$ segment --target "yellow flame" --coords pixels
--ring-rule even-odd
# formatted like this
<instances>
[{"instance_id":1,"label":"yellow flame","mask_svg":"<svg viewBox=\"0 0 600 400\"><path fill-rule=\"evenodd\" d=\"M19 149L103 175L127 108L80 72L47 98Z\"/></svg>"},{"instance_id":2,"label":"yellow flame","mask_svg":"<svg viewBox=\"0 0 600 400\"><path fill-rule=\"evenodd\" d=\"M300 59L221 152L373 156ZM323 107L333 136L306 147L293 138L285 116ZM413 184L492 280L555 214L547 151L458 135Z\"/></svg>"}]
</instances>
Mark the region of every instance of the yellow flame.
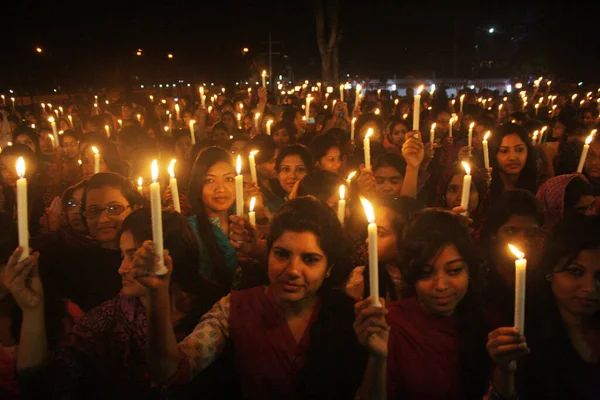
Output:
<instances>
[{"instance_id":1,"label":"yellow flame","mask_svg":"<svg viewBox=\"0 0 600 400\"><path fill-rule=\"evenodd\" d=\"M241 155L239 155L237 156L236 165L236 171L239 176L241 174L242 166L242 162Z\"/></svg>"},{"instance_id":2,"label":"yellow flame","mask_svg":"<svg viewBox=\"0 0 600 400\"><path fill-rule=\"evenodd\" d=\"M354 172L351 172L348 176L347 180L352 180L355 175L356 175L357 171L352 171Z\"/></svg>"},{"instance_id":3,"label":"yellow flame","mask_svg":"<svg viewBox=\"0 0 600 400\"><path fill-rule=\"evenodd\" d=\"M79 158L78 163L81 167L82 163L82 160L80 159Z\"/></svg>"},{"instance_id":4,"label":"yellow flame","mask_svg":"<svg viewBox=\"0 0 600 400\"><path fill-rule=\"evenodd\" d=\"M585 143L587 145L589 145L591 143L596 132L596 130L593 130L590 135L586 138Z\"/></svg>"},{"instance_id":5,"label":"yellow flame","mask_svg":"<svg viewBox=\"0 0 600 400\"><path fill-rule=\"evenodd\" d=\"M491 131L487 131L485 135L483 140L486 141L488 140L491 134Z\"/></svg>"},{"instance_id":6,"label":"yellow flame","mask_svg":"<svg viewBox=\"0 0 600 400\"><path fill-rule=\"evenodd\" d=\"M431 129L432 131L435 130L437 124L435 123L436 122L432 123Z\"/></svg>"},{"instance_id":7,"label":"yellow flame","mask_svg":"<svg viewBox=\"0 0 600 400\"><path fill-rule=\"evenodd\" d=\"M249 210L251 212L253 212L255 207L256 202L256 198L254 197L252 197L250 201Z\"/></svg>"},{"instance_id":8,"label":"yellow flame","mask_svg":"<svg viewBox=\"0 0 600 400\"><path fill-rule=\"evenodd\" d=\"M260 116L260 113L257 112L255 115L255 119L257 119L258 120Z\"/></svg>"},{"instance_id":9,"label":"yellow flame","mask_svg":"<svg viewBox=\"0 0 600 400\"><path fill-rule=\"evenodd\" d=\"M167 126L165 126L164 129L165 132L168 132L169 131L169 127Z\"/></svg>"},{"instance_id":10,"label":"yellow flame","mask_svg":"<svg viewBox=\"0 0 600 400\"><path fill-rule=\"evenodd\" d=\"M467 175L471 175L471 169L468 163L463 161L461 162L463 167L464 168Z\"/></svg>"},{"instance_id":11,"label":"yellow flame","mask_svg":"<svg viewBox=\"0 0 600 400\"><path fill-rule=\"evenodd\" d=\"M269 126L273 123L273 120L271 119L267 121L266 125Z\"/></svg>"},{"instance_id":12,"label":"yellow flame","mask_svg":"<svg viewBox=\"0 0 600 400\"><path fill-rule=\"evenodd\" d=\"M265 77L266 77L267 73L266 70L263 70L262 72L262 76Z\"/></svg>"},{"instance_id":13,"label":"yellow flame","mask_svg":"<svg viewBox=\"0 0 600 400\"><path fill-rule=\"evenodd\" d=\"M25 162L23 158L24 157L19 157L16 164L16 168L17 174L21 179L24 177L26 168L25 167Z\"/></svg>"},{"instance_id":14,"label":"yellow flame","mask_svg":"<svg viewBox=\"0 0 600 400\"><path fill-rule=\"evenodd\" d=\"M380 110L378 109L379 108L375 109L375 115L379 115L380 114Z\"/></svg>"},{"instance_id":15,"label":"yellow flame","mask_svg":"<svg viewBox=\"0 0 600 400\"><path fill-rule=\"evenodd\" d=\"M502 109L503 105L504 104L500 104L498 108L500 111Z\"/></svg>"},{"instance_id":16,"label":"yellow flame","mask_svg":"<svg viewBox=\"0 0 600 400\"><path fill-rule=\"evenodd\" d=\"M512 253L520 260L524 258L525 256L526 255L517 248L511 244L508 244L508 246Z\"/></svg>"},{"instance_id":17,"label":"yellow flame","mask_svg":"<svg viewBox=\"0 0 600 400\"><path fill-rule=\"evenodd\" d=\"M99 153L98 149L94 146L92 146L92 150L94 154L99 154Z\"/></svg>"},{"instance_id":18,"label":"yellow flame","mask_svg":"<svg viewBox=\"0 0 600 400\"><path fill-rule=\"evenodd\" d=\"M475 122L472 122L470 125L469 129L473 129L475 125Z\"/></svg>"},{"instance_id":19,"label":"yellow flame","mask_svg":"<svg viewBox=\"0 0 600 400\"><path fill-rule=\"evenodd\" d=\"M152 180L153 182L157 182L158 176L158 164L156 159L152 161L151 168L151 172Z\"/></svg>"},{"instance_id":20,"label":"yellow flame","mask_svg":"<svg viewBox=\"0 0 600 400\"><path fill-rule=\"evenodd\" d=\"M541 129L541 133L544 134L544 133L548 128L547 126L543 126Z\"/></svg>"},{"instance_id":21,"label":"yellow flame","mask_svg":"<svg viewBox=\"0 0 600 400\"><path fill-rule=\"evenodd\" d=\"M353 117L351 122L354 124L356 122L357 118L355 117Z\"/></svg>"},{"instance_id":22,"label":"yellow flame","mask_svg":"<svg viewBox=\"0 0 600 400\"><path fill-rule=\"evenodd\" d=\"M421 91L424 89L424 85L421 85L417 90L416 94L419 95L420 95Z\"/></svg>"},{"instance_id":23,"label":"yellow flame","mask_svg":"<svg viewBox=\"0 0 600 400\"><path fill-rule=\"evenodd\" d=\"M369 224L375 223L375 217L374 210L370 202L365 198L361 196L360 200L363 206L367 220L368 220Z\"/></svg>"},{"instance_id":24,"label":"yellow flame","mask_svg":"<svg viewBox=\"0 0 600 400\"><path fill-rule=\"evenodd\" d=\"M249 155L249 156L253 157L260 151L258 150L254 150L250 152Z\"/></svg>"},{"instance_id":25,"label":"yellow flame","mask_svg":"<svg viewBox=\"0 0 600 400\"><path fill-rule=\"evenodd\" d=\"M176 162L176 159L172 159L168 167L168 172L172 180L173 179L175 178L174 166Z\"/></svg>"},{"instance_id":26,"label":"yellow flame","mask_svg":"<svg viewBox=\"0 0 600 400\"><path fill-rule=\"evenodd\" d=\"M339 192L340 200L344 200L345 194L345 187L344 185L340 185Z\"/></svg>"},{"instance_id":27,"label":"yellow flame","mask_svg":"<svg viewBox=\"0 0 600 400\"><path fill-rule=\"evenodd\" d=\"M370 138L372 136L373 132L373 128L369 128L365 137L366 138Z\"/></svg>"},{"instance_id":28,"label":"yellow flame","mask_svg":"<svg viewBox=\"0 0 600 400\"><path fill-rule=\"evenodd\" d=\"M137 181L138 186L141 186L139 187L143 186L143 178L140 176Z\"/></svg>"},{"instance_id":29,"label":"yellow flame","mask_svg":"<svg viewBox=\"0 0 600 400\"><path fill-rule=\"evenodd\" d=\"M403 115L403 119L406 120L408 116L408 114L406 113L404 114Z\"/></svg>"},{"instance_id":30,"label":"yellow flame","mask_svg":"<svg viewBox=\"0 0 600 400\"><path fill-rule=\"evenodd\" d=\"M48 119L48 120L50 123L54 123L55 122L55 118L52 116L51 115Z\"/></svg>"}]
</instances>

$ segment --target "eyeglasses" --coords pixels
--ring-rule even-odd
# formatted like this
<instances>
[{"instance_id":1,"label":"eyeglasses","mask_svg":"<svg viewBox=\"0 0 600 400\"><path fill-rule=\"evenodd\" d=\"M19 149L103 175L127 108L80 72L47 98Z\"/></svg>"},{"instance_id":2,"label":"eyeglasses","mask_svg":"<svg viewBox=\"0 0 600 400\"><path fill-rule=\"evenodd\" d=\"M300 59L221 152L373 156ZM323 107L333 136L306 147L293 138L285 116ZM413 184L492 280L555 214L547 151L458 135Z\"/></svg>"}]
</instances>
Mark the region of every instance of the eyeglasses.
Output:
<instances>
[{"instance_id":1,"label":"eyeglasses","mask_svg":"<svg viewBox=\"0 0 600 400\"><path fill-rule=\"evenodd\" d=\"M120 204L115 204L113 205L109 205L103 208L99 208L93 207L89 209L84 212L84 216L89 219L94 219L100 217L103 212L106 211L107 215L113 216L117 216L122 214L126 209L132 206L124 206Z\"/></svg>"},{"instance_id":2,"label":"eyeglasses","mask_svg":"<svg viewBox=\"0 0 600 400\"><path fill-rule=\"evenodd\" d=\"M67 206L71 208L77 208L82 206L82 202L80 201L67 201Z\"/></svg>"}]
</instances>

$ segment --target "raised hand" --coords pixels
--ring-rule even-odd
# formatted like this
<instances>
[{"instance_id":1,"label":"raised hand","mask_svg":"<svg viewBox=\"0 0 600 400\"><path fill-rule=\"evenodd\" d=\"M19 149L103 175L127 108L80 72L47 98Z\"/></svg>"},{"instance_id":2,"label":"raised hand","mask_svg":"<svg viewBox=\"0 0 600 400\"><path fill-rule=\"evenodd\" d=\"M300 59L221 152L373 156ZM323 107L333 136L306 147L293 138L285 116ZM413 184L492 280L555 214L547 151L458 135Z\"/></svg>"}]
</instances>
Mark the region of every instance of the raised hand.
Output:
<instances>
[{"instance_id":1,"label":"raised hand","mask_svg":"<svg viewBox=\"0 0 600 400\"><path fill-rule=\"evenodd\" d=\"M425 147L423 143L419 138L419 132L413 131L408 133L407 134L407 139L404 143L402 147L402 153L403 157L408 165L414 168L419 168L425 156Z\"/></svg>"},{"instance_id":2,"label":"raised hand","mask_svg":"<svg viewBox=\"0 0 600 400\"><path fill-rule=\"evenodd\" d=\"M516 369L516 360L530 353L530 350L527 346L525 337L520 335L517 329L513 327L502 327L493 331L488 334L488 341L486 347L488 352L498 368L503 372L514 372Z\"/></svg>"},{"instance_id":3,"label":"raised hand","mask_svg":"<svg viewBox=\"0 0 600 400\"><path fill-rule=\"evenodd\" d=\"M8 262L3 275L3 284L9 290L16 302L23 311L29 311L43 308L44 298L43 288L38 269L39 253L35 253L21 261L19 261L23 252L23 247L18 247L13 253Z\"/></svg>"},{"instance_id":4,"label":"raised hand","mask_svg":"<svg viewBox=\"0 0 600 400\"><path fill-rule=\"evenodd\" d=\"M235 215L230 215L229 218L230 222L229 229L229 233L230 243L235 250L252 256L255 252L259 234L258 233L255 226L251 225L246 217L239 217Z\"/></svg>"},{"instance_id":5,"label":"raised hand","mask_svg":"<svg viewBox=\"0 0 600 400\"><path fill-rule=\"evenodd\" d=\"M388 352L388 341L390 328L386 321L385 316L387 313L385 306L385 301L382 297L380 300L382 307L372 307L372 297L367 298L355 304L355 321L353 325L357 337L360 344L366 347L370 354L380 359L386 359Z\"/></svg>"},{"instance_id":6,"label":"raised hand","mask_svg":"<svg viewBox=\"0 0 600 400\"><path fill-rule=\"evenodd\" d=\"M164 264L168 272L162 276L155 273L161 268L158 264L159 258L156 252L156 248L153 242L148 240L144 242L140 248L134 254L132 263L133 275L136 280L145 287L152 290L163 289L169 289L170 277L172 270L172 260L166 249L164 252Z\"/></svg>"},{"instance_id":7,"label":"raised hand","mask_svg":"<svg viewBox=\"0 0 600 400\"><path fill-rule=\"evenodd\" d=\"M358 189L361 194L366 197L372 197L375 193L375 180L374 175L371 169L366 169L362 163L360 166L360 171L357 180Z\"/></svg>"}]
</instances>

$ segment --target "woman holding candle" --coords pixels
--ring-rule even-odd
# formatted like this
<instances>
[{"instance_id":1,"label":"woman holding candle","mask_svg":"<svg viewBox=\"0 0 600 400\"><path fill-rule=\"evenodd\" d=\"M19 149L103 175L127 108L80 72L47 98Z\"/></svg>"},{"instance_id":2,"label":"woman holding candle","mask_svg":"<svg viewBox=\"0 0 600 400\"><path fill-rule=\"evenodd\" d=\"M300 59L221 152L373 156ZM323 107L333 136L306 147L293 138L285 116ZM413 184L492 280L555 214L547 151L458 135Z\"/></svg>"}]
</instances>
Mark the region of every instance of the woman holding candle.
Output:
<instances>
[{"instance_id":1,"label":"woman holding candle","mask_svg":"<svg viewBox=\"0 0 600 400\"><path fill-rule=\"evenodd\" d=\"M410 130L407 122L408 121L400 119L401 120L394 120L388 125L387 132L384 139L384 145L387 152L391 152L401 154L403 145L406 140L407 134Z\"/></svg>"},{"instance_id":2,"label":"woman holding candle","mask_svg":"<svg viewBox=\"0 0 600 400\"><path fill-rule=\"evenodd\" d=\"M338 208L338 201L340 200L339 187L343 185L345 186L345 180L334 174L328 171L316 170L306 175L300 182L296 194L297 197L308 196L313 196L329 206L333 210L337 212Z\"/></svg>"},{"instance_id":3,"label":"woman holding candle","mask_svg":"<svg viewBox=\"0 0 600 400\"><path fill-rule=\"evenodd\" d=\"M339 176L344 160L344 155L341 146L335 137L326 134L315 137L311 143L310 150L315 160L315 167L321 170L330 172Z\"/></svg>"},{"instance_id":4,"label":"woman holding candle","mask_svg":"<svg viewBox=\"0 0 600 400\"><path fill-rule=\"evenodd\" d=\"M271 132L273 132L271 136L277 145L280 149L286 146L291 144L295 144L296 140L295 129L291 124L282 121L273 125Z\"/></svg>"},{"instance_id":5,"label":"woman holding candle","mask_svg":"<svg viewBox=\"0 0 600 400\"><path fill-rule=\"evenodd\" d=\"M233 292L219 301L201 320L194 333L178 344L169 324L167 288L169 277L139 277L140 282L150 288L151 298L148 309L149 321L149 342L148 355L152 374L158 382L185 383L219 358L226 343L232 343L237 361L236 368L242 382L244 398L355 398L367 364L379 366L385 355L386 329L374 332L375 338L361 346L352 328L354 313L352 300L337 288L347 279L349 272L346 249L340 224L334 212L316 200L304 197L293 200L282 207L273 219L268 246L268 268L269 284L248 290ZM140 274L154 265L139 265Z\"/></svg>"},{"instance_id":6,"label":"woman holding candle","mask_svg":"<svg viewBox=\"0 0 600 400\"><path fill-rule=\"evenodd\" d=\"M278 176L281 197L285 200L287 200L298 182L305 176L313 170L313 157L307 148L301 145L290 145L280 150L277 157L275 166Z\"/></svg>"},{"instance_id":7,"label":"woman holding candle","mask_svg":"<svg viewBox=\"0 0 600 400\"><path fill-rule=\"evenodd\" d=\"M279 186L278 175L276 168L276 161L279 150L272 137L267 135L259 135L249 140L245 149L245 153L248 154L253 151L259 151L255 155L258 182L258 186L263 197L265 205L270 212L275 212L283 203L282 198L277 194L281 191L277 190Z\"/></svg>"},{"instance_id":8,"label":"woman holding candle","mask_svg":"<svg viewBox=\"0 0 600 400\"><path fill-rule=\"evenodd\" d=\"M512 327L499 328L491 333L487 349L497 365L493 383L496 390L503 398L510 398L516 394L523 399L594 399L600 397L600 385L597 379L600 349L600 291L598 283L600 279L600 220L598 216L587 216L579 214L567 218L558 224L547 244L544 256L539 270L535 272L536 296L531 298L525 324L526 338L516 333ZM517 359L518 364L510 363Z\"/></svg>"}]
</instances>

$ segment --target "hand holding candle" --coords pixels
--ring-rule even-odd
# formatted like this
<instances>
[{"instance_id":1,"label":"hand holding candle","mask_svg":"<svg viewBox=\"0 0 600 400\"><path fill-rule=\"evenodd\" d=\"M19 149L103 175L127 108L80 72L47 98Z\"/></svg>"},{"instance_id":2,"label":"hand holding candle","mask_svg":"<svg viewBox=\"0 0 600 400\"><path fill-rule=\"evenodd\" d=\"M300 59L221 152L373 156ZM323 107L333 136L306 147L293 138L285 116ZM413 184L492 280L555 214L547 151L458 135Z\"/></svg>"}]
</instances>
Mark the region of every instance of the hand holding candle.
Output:
<instances>
[{"instance_id":1,"label":"hand holding candle","mask_svg":"<svg viewBox=\"0 0 600 400\"><path fill-rule=\"evenodd\" d=\"M465 175L463 179L462 195L461 200L461 208L467 210L461 214L464 216L468 216L468 212L470 193L472 177L471 176L471 169L468 163L462 161L462 165L465 170Z\"/></svg>"},{"instance_id":2,"label":"hand holding candle","mask_svg":"<svg viewBox=\"0 0 600 400\"><path fill-rule=\"evenodd\" d=\"M417 90L416 94L414 95L413 114L413 128L414 132L419 130L420 116L420 102L421 98L420 94L424 87L422 84Z\"/></svg>"},{"instance_id":3,"label":"hand holding candle","mask_svg":"<svg viewBox=\"0 0 600 400\"><path fill-rule=\"evenodd\" d=\"M338 219L343 227L344 224L345 216L345 208L346 204L345 195L345 187L344 185L340 185L339 192L340 198L338 202Z\"/></svg>"},{"instance_id":4,"label":"hand holding candle","mask_svg":"<svg viewBox=\"0 0 600 400\"><path fill-rule=\"evenodd\" d=\"M156 250L156 254L159 258L158 264L160 268L154 273L157 275L165 275L168 271L164 265L163 242L162 215L162 209L160 189L160 185L158 182L158 165L157 160L153 160L151 168L152 174L152 182L150 186L150 194L151 212L152 226L153 242Z\"/></svg>"},{"instance_id":5,"label":"hand holding candle","mask_svg":"<svg viewBox=\"0 0 600 400\"><path fill-rule=\"evenodd\" d=\"M237 174L235 178L236 203L236 215L239 217L243 217L244 211L243 185L242 164L242 160L239 154L236 161L236 170Z\"/></svg>"},{"instance_id":6,"label":"hand holding candle","mask_svg":"<svg viewBox=\"0 0 600 400\"><path fill-rule=\"evenodd\" d=\"M19 157L16 164L16 170L19 177L17 181L17 210L18 230L19 246L22 247L23 251L20 258L20 262L29 256L29 239L28 216L27 182L25 175L25 163L23 157Z\"/></svg>"},{"instance_id":7,"label":"hand holding candle","mask_svg":"<svg viewBox=\"0 0 600 400\"><path fill-rule=\"evenodd\" d=\"M508 246L513 253L518 258L515 262L515 298L514 321L514 327L518 330L520 335L524 335L525 311L525 302L526 280L526 271L527 261L524 257L526 255L510 243Z\"/></svg>"},{"instance_id":8,"label":"hand holding candle","mask_svg":"<svg viewBox=\"0 0 600 400\"><path fill-rule=\"evenodd\" d=\"M179 197L177 180L175 177L174 166L176 162L176 159L172 159L170 163L168 168L168 172L170 176L170 185L173 205L175 212L181 213L180 199Z\"/></svg>"},{"instance_id":9,"label":"hand holding candle","mask_svg":"<svg viewBox=\"0 0 600 400\"><path fill-rule=\"evenodd\" d=\"M375 221L375 216L373 208L370 202L362 196L360 199L365 211L366 216L369 223L368 226L368 234L369 278L370 283L369 290L369 295L373 298L373 307L381 307L381 304L379 300L379 292L378 261L377 228Z\"/></svg>"},{"instance_id":10,"label":"hand holding candle","mask_svg":"<svg viewBox=\"0 0 600 400\"><path fill-rule=\"evenodd\" d=\"M261 75L262 79L262 87L266 89L266 76L267 74L266 70L263 70Z\"/></svg>"}]
</instances>

